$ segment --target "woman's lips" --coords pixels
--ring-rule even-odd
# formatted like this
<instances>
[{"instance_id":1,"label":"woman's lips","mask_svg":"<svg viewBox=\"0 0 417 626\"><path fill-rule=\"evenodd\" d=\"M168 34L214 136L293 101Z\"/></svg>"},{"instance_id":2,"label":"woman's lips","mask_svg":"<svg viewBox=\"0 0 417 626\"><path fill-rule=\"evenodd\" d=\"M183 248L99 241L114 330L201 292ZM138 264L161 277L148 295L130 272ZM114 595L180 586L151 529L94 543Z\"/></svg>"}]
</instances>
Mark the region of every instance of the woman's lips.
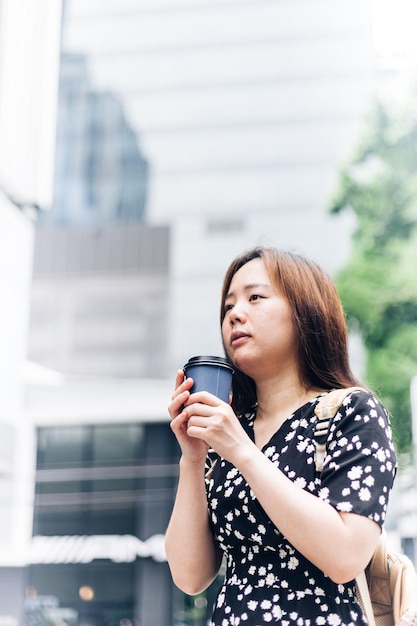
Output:
<instances>
[{"instance_id":1,"label":"woman's lips","mask_svg":"<svg viewBox=\"0 0 417 626\"><path fill-rule=\"evenodd\" d=\"M249 337L249 335L243 332L239 331L236 331L232 333L231 338L231 345L233 346L240 345L240 344L245 342Z\"/></svg>"}]
</instances>

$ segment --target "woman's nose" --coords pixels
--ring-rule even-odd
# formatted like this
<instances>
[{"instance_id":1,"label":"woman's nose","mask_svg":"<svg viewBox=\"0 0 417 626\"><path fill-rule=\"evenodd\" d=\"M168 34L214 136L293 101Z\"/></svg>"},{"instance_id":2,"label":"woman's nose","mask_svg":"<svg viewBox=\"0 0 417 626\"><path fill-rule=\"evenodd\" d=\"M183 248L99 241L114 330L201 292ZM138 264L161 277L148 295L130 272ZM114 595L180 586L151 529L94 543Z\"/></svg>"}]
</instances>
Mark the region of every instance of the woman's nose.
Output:
<instances>
[{"instance_id":1,"label":"woman's nose","mask_svg":"<svg viewBox=\"0 0 417 626\"><path fill-rule=\"evenodd\" d=\"M233 324L236 322L240 322L244 319L245 315L243 308L239 305L235 304L231 310L230 313L229 318L231 323Z\"/></svg>"}]
</instances>

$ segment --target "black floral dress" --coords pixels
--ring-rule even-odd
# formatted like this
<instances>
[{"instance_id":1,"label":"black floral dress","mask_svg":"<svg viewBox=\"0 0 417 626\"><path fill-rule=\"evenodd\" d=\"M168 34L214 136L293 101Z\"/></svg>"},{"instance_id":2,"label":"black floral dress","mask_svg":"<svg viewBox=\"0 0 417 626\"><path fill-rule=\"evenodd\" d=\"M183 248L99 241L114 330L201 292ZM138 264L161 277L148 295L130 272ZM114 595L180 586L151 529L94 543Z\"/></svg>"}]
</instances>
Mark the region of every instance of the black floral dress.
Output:
<instances>
[{"instance_id":1,"label":"black floral dress","mask_svg":"<svg viewBox=\"0 0 417 626\"><path fill-rule=\"evenodd\" d=\"M307 626L354 626L367 623L356 600L354 581L347 584L336 584L295 549L271 522L242 476L234 466L210 451L208 461L212 467L206 478L206 485L211 525L217 543L225 554L227 567L225 577L216 599L211 626L260 626L268 624ZM319 397L300 408L283 424L263 449L263 453L293 481L302 488L331 504L336 510L364 515L382 526L395 473L396 463L388 416L382 405L366 391L354 391L346 398L332 422L328 438L327 452L321 476L317 474L314 461L315 446L314 433L316 419L314 409ZM255 413L242 417L242 425L252 439Z\"/></svg>"}]
</instances>

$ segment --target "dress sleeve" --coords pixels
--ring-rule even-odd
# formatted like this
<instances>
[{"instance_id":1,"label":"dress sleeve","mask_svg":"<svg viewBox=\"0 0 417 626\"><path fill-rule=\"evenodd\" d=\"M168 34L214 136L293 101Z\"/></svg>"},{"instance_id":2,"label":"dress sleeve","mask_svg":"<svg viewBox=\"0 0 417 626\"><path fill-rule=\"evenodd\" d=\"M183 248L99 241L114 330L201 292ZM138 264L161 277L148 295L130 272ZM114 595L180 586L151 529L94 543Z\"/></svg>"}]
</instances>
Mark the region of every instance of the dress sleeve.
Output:
<instances>
[{"instance_id":1,"label":"dress sleeve","mask_svg":"<svg viewBox=\"0 0 417 626\"><path fill-rule=\"evenodd\" d=\"M318 496L328 502L339 512L350 512L368 517L381 526L385 519L389 497L396 472L396 459L388 413L382 404L371 394L365 391L354 391L346 397L332 421L327 442L327 451L321 476L321 486Z\"/></svg>"}]
</instances>

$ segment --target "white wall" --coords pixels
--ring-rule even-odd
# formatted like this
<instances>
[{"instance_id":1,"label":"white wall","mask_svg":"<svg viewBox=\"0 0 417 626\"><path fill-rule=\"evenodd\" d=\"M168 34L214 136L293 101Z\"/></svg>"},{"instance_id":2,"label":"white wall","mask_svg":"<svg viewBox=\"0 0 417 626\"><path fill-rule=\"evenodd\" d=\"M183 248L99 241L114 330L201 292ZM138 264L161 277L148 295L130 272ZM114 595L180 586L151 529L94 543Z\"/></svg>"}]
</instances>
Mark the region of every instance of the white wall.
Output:
<instances>
[{"instance_id":1,"label":"white wall","mask_svg":"<svg viewBox=\"0 0 417 626\"><path fill-rule=\"evenodd\" d=\"M0 39L0 187L4 186L7 190L18 198L44 206L50 206L52 194L53 156L55 145L56 108L60 34L61 0L1 0Z\"/></svg>"},{"instance_id":2,"label":"white wall","mask_svg":"<svg viewBox=\"0 0 417 626\"><path fill-rule=\"evenodd\" d=\"M25 563L25 545L31 534L33 495L33 474L35 450L32 427L28 424L23 410L24 394L24 365L26 357L31 284L34 231L33 212L19 210L8 196L24 203L46 205L50 203L52 188L53 158L61 4L59 0L2 0L0 19L0 295L1 299L0 316L0 566L18 566Z\"/></svg>"},{"instance_id":3,"label":"white wall","mask_svg":"<svg viewBox=\"0 0 417 626\"><path fill-rule=\"evenodd\" d=\"M32 221L12 204L0 192L0 296L2 304L0 308L0 520L0 565L20 565L24 560L25 543L31 534L34 448L32 428L27 424L23 410L24 390L23 373L26 353L34 230Z\"/></svg>"}]
</instances>

